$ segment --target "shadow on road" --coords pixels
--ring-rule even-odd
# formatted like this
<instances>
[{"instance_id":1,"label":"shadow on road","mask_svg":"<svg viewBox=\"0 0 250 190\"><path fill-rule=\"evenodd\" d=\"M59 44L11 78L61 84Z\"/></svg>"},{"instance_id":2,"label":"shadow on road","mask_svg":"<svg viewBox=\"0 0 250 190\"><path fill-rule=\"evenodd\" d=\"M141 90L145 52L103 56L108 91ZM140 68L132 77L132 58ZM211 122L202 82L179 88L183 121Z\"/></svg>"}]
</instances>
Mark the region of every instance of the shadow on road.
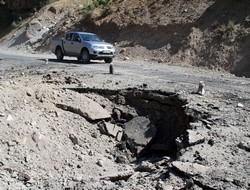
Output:
<instances>
[{"instance_id":1,"label":"shadow on road","mask_svg":"<svg viewBox=\"0 0 250 190\"><path fill-rule=\"evenodd\" d=\"M107 64L104 62L100 62L94 61L96 62L92 61L91 62L87 64L83 64L81 61L77 60L65 60L59 61L56 59L48 59L48 62L56 63L67 64L73 64L82 65L97 64ZM38 59L38 60L46 62L46 59Z\"/></svg>"}]
</instances>

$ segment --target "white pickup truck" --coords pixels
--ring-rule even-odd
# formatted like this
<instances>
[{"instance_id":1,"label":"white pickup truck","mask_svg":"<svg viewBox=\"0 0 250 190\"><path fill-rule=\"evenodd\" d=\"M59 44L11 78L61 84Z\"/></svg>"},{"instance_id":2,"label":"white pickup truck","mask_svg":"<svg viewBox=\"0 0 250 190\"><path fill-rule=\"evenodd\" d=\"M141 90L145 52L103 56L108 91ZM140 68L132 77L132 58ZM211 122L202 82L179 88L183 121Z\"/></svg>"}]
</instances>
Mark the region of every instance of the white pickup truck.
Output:
<instances>
[{"instance_id":1,"label":"white pickup truck","mask_svg":"<svg viewBox=\"0 0 250 190\"><path fill-rule=\"evenodd\" d=\"M109 43L105 42L99 37L96 35L92 33L80 32L67 32L62 39L53 40L50 44L50 49L56 56L59 61L63 60L64 56L78 57L76 58L84 63L89 63L91 59L94 60L103 60L107 63L111 63L115 55L115 50L114 46Z\"/></svg>"}]
</instances>

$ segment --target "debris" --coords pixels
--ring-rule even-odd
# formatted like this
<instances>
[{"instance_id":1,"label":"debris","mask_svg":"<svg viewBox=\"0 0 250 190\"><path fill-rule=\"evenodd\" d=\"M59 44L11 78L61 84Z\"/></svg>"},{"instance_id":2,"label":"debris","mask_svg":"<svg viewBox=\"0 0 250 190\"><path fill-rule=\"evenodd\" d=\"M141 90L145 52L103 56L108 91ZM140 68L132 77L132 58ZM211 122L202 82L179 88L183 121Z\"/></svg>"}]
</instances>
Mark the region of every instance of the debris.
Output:
<instances>
[{"instance_id":1,"label":"debris","mask_svg":"<svg viewBox=\"0 0 250 190\"><path fill-rule=\"evenodd\" d=\"M123 53L127 51L125 50L127 49L123 48L120 50L120 53Z\"/></svg>"},{"instance_id":2,"label":"debris","mask_svg":"<svg viewBox=\"0 0 250 190\"><path fill-rule=\"evenodd\" d=\"M122 155L118 155L120 156L117 156L115 161L118 163L126 163L127 161L127 160L126 156Z\"/></svg>"},{"instance_id":3,"label":"debris","mask_svg":"<svg viewBox=\"0 0 250 190\"><path fill-rule=\"evenodd\" d=\"M38 143L41 138L42 140L42 135L40 133L34 132L32 135L32 140L37 143Z\"/></svg>"},{"instance_id":4,"label":"debris","mask_svg":"<svg viewBox=\"0 0 250 190\"><path fill-rule=\"evenodd\" d=\"M114 74L114 68L113 63L110 63L109 68L109 72L110 74Z\"/></svg>"},{"instance_id":5,"label":"debris","mask_svg":"<svg viewBox=\"0 0 250 190\"><path fill-rule=\"evenodd\" d=\"M203 125L201 121L196 121L198 122L189 123L189 128L192 129L196 129L202 127Z\"/></svg>"},{"instance_id":6,"label":"debris","mask_svg":"<svg viewBox=\"0 0 250 190\"><path fill-rule=\"evenodd\" d=\"M120 172L115 172L105 176L101 177L101 179L113 181L112 182L120 181L121 180L125 180L125 181L129 179L134 173L134 171L122 171Z\"/></svg>"},{"instance_id":7,"label":"debris","mask_svg":"<svg viewBox=\"0 0 250 190\"><path fill-rule=\"evenodd\" d=\"M8 115L6 120L9 121L13 121L14 120L12 116L10 115Z\"/></svg>"},{"instance_id":8,"label":"debris","mask_svg":"<svg viewBox=\"0 0 250 190\"><path fill-rule=\"evenodd\" d=\"M127 61L131 58L128 57L124 57L124 61Z\"/></svg>"},{"instance_id":9,"label":"debris","mask_svg":"<svg viewBox=\"0 0 250 190\"><path fill-rule=\"evenodd\" d=\"M56 106L66 111L69 111L77 114L87 119L87 120L94 121L99 120L106 119L111 117L110 113L101 106L101 105L94 101L84 96L79 94L79 95L75 97L79 99L75 100L77 99L72 99L66 103L56 103ZM81 102L81 104L78 103Z\"/></svg>"},{"instance_id":10,"label":"debris","mask_svg":"<svg viewBox=\"0 0 250 190\"><path fill-rule=\"evenodd\" d=\"M215 144L214 139L209 139L208 142L209 145L213 146Z\"/></svg>"},{"instance_id":11,"label":"debris","mask_svg":"<svg viewBox=\"0 0 250 190\"><path fill-rule=\"evenodd\" d=\"M198 88L197 93L201 95L204 95L205 93L205 85L204 81L200 81L198 84Z\"/></svg>"},{"instance_id":12,"label":"debris","mask_svg":"<svg viewBox=\"0 0 250 190\"><path fill-rule=\"evenodd\" d=\"M32 94L34 94L32 90L31 90L29 87L26 91L27 96L32 96Z\"/></svg>"},{"instance_id":13,"label":"debris","mask_svg":"<svg viewBox=\"0 0 250 190\"><path fill-rule=\"evenodd\" d=\"M242 103L238 103L237 106L237 107L241 108L244 108L244 105Z\"/></svg>"},{"instance_id":14,"label":"debris","mask_svg":"<svg viewBox=\"0 0 250 190\"><path fill-rule=\"evenodd\" d=\"M155 170L156 170L156 169L155 165L147 161L143 161L140 165L135 168L135 171L144 172L151 172Z\"/></svg>"},{"instance_id":15,"label":"debris","mask_svg":"<svg viewBox=\"0 0 250 190\"><path fill-rule=\"evenodd\" d=\"M102 160L98 160L96 164L101 167L105 166L104 165L103 161Z\"/></svg>"},{"instance_id":16,"label":"debris","mask_svg":"<svg viewBox=\"0 0 250 190\"><path fill-rule=\"evenodd\" d=\"M206 140L205 139L202 135L197 132L191 130L187 130L188 134L188 144L190 145L194 145L202 143Z\"/></svg>"},{"instance_id":17,"label":"debris","mask_svg":"<svg viewBox=\"0 0 250 190\"><path fill-rule=\"evenodd\" d=\"M69 137L70 139L74 145L78 144L78 139L74 134L70 134Z\"/></svg>"},{"instance_id":18,"label":"debris","mask_svg":"<svg viewBox=\"0 0 250 190\"><path fill-rule=\"evenodd\" d=\"M241 141L238 146L238 147L247 151L250 152L250 142Z\"/></svg>"},{"instance_id":19,"label":"debris","mask_svg":"<svg viewBox=\"0 0 250 190\"><path fill-rule=\"evenodd\" d=\"M135 151L137 151L133 153L139 153L142 149L146 147L146 146L151 140L151 139L155 137L156 131L156 127L148 118L140 116L137 116L130 121L126 123L125 124L124 132L126 140L127 141L129 141L130 147L131 145L130 150Z\"/></svg>"},{"instance_id":20,"label":"debris","mask_svg":"<svg viewBox=\"0 0 250 190\"><path fill-rule=\"evenodd\" d=\"M26 182L30 180L31 178L28 174L21 172L19 172L18 175L18 180Z\"/></svg>"},{"instance_id":21,"label":"debris","mask_svg":"<svg viewBox=\"0 0 250 190\"><path fill-rule=\"evenodd\" d=\"M102 121L98 123L99 128L101 132L102 133L113 137L117 139L116 140L120 141L122 139L123 133L123 129L120 127L114 124L113 124L106 122Z\"/></svg>"},{"instance_id":22,"label":"debris","mask_svg":"<svg viewBox=\"0 0 250 190\"><path fill-rule=\"evenodd\" d=\"M179 171L188 176L202 175L207 173L206 172L210 171L210 168L196 163L185 162L175 161L173 163L172 161L172 166Z\"/></svg>"}]
</instances>

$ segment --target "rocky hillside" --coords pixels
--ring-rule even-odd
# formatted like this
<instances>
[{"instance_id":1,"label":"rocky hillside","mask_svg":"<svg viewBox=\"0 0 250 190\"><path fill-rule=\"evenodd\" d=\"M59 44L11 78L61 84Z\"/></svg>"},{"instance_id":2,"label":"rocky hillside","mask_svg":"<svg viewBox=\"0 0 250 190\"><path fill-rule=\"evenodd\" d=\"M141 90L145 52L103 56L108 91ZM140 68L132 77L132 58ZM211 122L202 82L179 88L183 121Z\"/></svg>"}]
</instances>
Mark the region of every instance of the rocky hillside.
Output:
<instances>
[{"instance_id":1,"label":"rocky hillside","mask_svg":"<svg viewBox=\"0 0 250 190\"><path fill-rule=\"evenodd\" d=\"M203 1L193 0L189 1L183 0L146 0L140 1L118 0L114 0L112 4L107 6L95 7L87 8L91 1L84 1L76 0L68 6L69 4L67 0L61 0L43 8L30 18L23 22L13 31L2 38L2 43L9 47L21 48L21 49L45 51L53 37L62 35L65 31L72 30L78 30L94 32L98 34L106 40L116 44L118 52L118 58L141 59L151 61L157 61L161 63L175 64L189 66L200 66L217 70L225 70L240 76L250 77L250 67L248 63L248 48L250 45L250 2L246 0L239 1L235 0L207 0Z\"/></svg>"}]
</instances>

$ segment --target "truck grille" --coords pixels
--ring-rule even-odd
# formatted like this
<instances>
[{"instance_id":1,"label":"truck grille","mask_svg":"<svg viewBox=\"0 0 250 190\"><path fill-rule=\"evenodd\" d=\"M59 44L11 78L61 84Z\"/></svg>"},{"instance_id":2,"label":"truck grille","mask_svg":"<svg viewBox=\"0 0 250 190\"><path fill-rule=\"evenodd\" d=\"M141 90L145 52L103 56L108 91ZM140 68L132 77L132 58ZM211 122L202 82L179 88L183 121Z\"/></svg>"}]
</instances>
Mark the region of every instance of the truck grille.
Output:
<instances>
[{"instance_id":1,"label":"truck grille","mask_svg":"<svg viewBox=\"0 0 250 190\"><path fill-rule=\"evenodd\" d=\"M113 55L113 53L112 52L108 52L102 51L98 53L101 55Z\"/></svg>"}]
</instances>

